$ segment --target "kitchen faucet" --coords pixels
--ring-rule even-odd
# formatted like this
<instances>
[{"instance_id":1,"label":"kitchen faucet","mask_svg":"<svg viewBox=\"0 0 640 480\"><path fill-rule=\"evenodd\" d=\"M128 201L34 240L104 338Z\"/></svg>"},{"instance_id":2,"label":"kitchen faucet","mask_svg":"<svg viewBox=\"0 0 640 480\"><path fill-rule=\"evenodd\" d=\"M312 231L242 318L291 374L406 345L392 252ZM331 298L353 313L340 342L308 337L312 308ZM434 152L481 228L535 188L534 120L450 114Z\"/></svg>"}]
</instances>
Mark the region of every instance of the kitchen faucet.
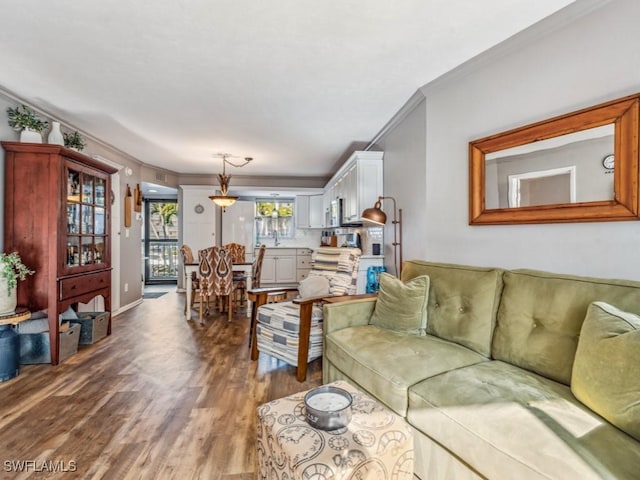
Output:
<instances>
[{"instance_id":1,"label":"kitchen faucet","mask_svg":"<svg viewBox=\"0 0 640 480\"><path fill-rule=\"evenodd\" d=\"M275 210L271 213L272 223L272 227L276 227L272 229L272 234L274 238L274 241L276 248L280 243L278 239L278 229L279 225L278 218L278 214L277 210Z\"/></svg>"}]
</instances>

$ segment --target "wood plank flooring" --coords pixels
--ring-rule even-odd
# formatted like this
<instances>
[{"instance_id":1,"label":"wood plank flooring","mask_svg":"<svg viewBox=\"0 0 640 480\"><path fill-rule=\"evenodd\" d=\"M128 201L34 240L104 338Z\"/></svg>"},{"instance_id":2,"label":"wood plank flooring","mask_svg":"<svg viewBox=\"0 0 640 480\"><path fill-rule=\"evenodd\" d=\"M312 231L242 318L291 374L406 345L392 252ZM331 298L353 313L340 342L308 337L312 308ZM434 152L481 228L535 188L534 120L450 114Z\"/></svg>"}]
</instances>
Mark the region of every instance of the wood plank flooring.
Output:
<instances>
[{"instance_id":1,"label":"wood plank flooring","mask_svg":"<svg viewBox=\"0 0 640 480\"><path fill-rule=\"evenodd\" d=\"M23 365L18 377L0 384L0 478L15 479L56 478L125 479L186 479L247 480L255 478L255 411L259 404L319 385L321 381L321 359L311 362L307 382L296 382L294 368L264 354L255 362L250 361L248 345L249 320L241 310L229 323L224 315L211 315L203 326L183 318L184 296L171 288L168 294L151 299L113 319L111 336L91 346L81 346L78 353L58 366L44 365Z\"/></svg>"}]
</instances>

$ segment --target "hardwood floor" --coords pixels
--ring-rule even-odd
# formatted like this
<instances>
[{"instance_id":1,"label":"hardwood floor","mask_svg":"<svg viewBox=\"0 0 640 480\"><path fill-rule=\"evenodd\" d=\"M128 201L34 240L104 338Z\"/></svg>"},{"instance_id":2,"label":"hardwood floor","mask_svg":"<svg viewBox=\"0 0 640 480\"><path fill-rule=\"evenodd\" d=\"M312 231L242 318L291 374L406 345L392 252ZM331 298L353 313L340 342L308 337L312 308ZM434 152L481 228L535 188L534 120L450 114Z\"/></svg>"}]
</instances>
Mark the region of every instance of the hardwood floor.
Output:
<instances>
[{"instance_id":1,"label":"hardwood floor","mask_svg":"<svg viewBox=\"0 0 640 480\"><path fill-rule=\"evenodd\" d=\"M231 323L222 315L211 315L203 326L183 318L184 296L171 287L169 293L156 299L150 299L113 319L111 336L93 345L80 348L77 354L55 367L48 365L26 365L21 367L19 376L0 385L0 478L208 479L231 480L249 480L255 477L255 411L259 404L319 385L321 381L321 358L310 364L307 382L296 382L294 368L263 354L257 362L250 361L248 345L249 320L243 312L236 313Z\"/></svg>"}]
</instances>

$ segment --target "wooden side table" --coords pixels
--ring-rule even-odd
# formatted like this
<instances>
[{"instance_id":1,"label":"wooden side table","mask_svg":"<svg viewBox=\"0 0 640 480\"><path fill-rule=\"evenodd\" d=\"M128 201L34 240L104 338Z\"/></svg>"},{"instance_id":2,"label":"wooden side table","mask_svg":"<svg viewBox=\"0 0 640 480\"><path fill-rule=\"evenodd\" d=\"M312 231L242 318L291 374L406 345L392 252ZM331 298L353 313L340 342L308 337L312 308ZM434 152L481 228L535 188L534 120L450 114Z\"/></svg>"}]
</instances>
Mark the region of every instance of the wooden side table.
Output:
<instances>
[{"instance_id":1,"label":"wooden side table","mask_svg":"<svg viewBox=\"0 0 640 480\"><path fill-rule=\"evenodd\" d=\"M14 313L0 316L0 383L15 377L19 374L19 338L12 326L29 319L32 313L25 307L18 307Z\"/></svg>"}]
</instances>

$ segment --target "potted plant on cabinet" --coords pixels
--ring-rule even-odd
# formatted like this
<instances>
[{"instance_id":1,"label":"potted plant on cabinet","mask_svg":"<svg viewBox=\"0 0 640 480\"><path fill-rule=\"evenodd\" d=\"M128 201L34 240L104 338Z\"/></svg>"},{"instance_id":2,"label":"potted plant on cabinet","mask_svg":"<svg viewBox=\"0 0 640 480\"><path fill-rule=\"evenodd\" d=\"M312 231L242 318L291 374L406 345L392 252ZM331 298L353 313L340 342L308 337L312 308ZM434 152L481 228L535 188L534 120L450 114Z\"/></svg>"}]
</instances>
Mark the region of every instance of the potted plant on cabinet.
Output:
<instances>
[{"instance_id":1,"label":"potted plant on cabinet","mask_svg":"<svg viewBox=\"0 0 640 480\"><path fill-rule=\"evenodd\" d=\"M63 133L64 143L65 147L72 149L76 151L81 151L85 148L86 144L84 140L80 135L78 131L75 131L71 133Z\"/></svg>"},{"instance_id":2,"label":"potted plant on cabinet","mask_svg":"<svg viewBox=\"0 0 640 480\"><path fill-rule=\"evenodd\" d=\"M15 108L7 107L8 124L15 130L21 132L20 137L20 142L42 143L42 139L41 132L48 127L48 122L40 119L35 112L25 105L22 105Z\"/></svg>"},{"instance_id":3,"label":"potted plant on cabinet","mask_svg":"<svg viewBox=\"0 0 640 480\"><path fill-rule=\"evenodd\" d=\"M9 254L0 253L0 315L6 315L14 312L17 304L17 281L25 279L27 275L35 273L23 264L19 255L16 251Z\"/></svg>"}]
</instances>

